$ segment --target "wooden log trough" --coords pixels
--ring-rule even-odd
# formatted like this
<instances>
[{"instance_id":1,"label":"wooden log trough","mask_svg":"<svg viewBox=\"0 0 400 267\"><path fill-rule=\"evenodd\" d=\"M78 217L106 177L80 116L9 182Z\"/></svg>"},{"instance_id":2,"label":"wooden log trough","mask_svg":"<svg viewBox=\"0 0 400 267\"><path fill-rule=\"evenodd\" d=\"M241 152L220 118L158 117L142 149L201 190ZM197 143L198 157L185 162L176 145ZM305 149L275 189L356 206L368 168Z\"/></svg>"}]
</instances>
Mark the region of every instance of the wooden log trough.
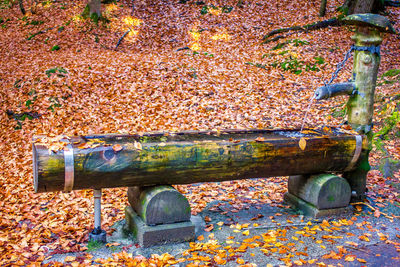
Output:
<instances>
[{"instance_id":1,"label":"wooden log trough","mask_svg":"<svg viewBox=\"0 0 400 267\"><path fill-rule=\"evenodd\" d=\"M65 145L58 146L59 150L51 150L52 143L44 138L36 137L33 146L34 192L66 191L84 189L97 189L104 188L196 183L201 182L214 182L239 179L319 173L324 172L340 172L353 169L355 163L361 154L363 136L357 136L345 133L337 129L325 127L325 131L309 130L301 132L294 130L236 130L214 131L193 131L170 133L151 133L140 135L96 135L64 138L56 141ZM66 153L71 154L71 160L67 159Z\"/></svg>"},{"instance_id":2,"label":"wooden log trough","mask_svg":"<svg viewBox=\"0 0 400 267\"><path fill-rule=\"evenodd\" d=\"M215 182L239 179L294 175L289 180L289 191L284 199L294 207L311 216L330 215L343 212L349 204L351 192L350 186L346 179L330 174L322 174L328 172L341 173L355 169L359 160L367 151L368 146L365 136L346 132L333 128L325 127L321 129L305 130L301 132L297 130L234 130L212 131L192 131L169 133L151 133L131 135L95 135L51 138L38 136L34 138L33 148L34 192L68 191L83 189L95 189L95 230L88 236L93 240L105 242L106 236L100 225L100 197L102 188L129 187L128 198L130 205L126 209L126 229L135 235L142 246L150 246L165 243L193 240L195 236L195 227L191 221L189 201L170 185L206 182ZM308 174L317 174L312 177Z\"/></svg>"}]
</instances>

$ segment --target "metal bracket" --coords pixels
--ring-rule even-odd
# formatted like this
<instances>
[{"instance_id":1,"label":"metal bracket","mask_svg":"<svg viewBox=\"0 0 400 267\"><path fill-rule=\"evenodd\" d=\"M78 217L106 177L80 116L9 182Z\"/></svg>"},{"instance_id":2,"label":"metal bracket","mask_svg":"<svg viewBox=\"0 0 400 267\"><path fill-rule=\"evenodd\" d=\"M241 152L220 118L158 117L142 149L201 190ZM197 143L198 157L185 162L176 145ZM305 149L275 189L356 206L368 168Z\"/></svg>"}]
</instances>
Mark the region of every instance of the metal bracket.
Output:
<instances>
[{"instance_id":1,"label":"metal bracket","mask_svg":"<svg viewBox=\"0 0 400 267\"><path fill-rule=\"evenodd\" d=\"M349 171L353 169L359 158L361 154L362 150L362 136L360 135L356 135L355 138L356 142L356 146L355 151L353 157L351 161L344 171Z\"/></svg>"},{"instance_id":2,"label":"metal bracket","mask_svg":"<svg viewBox=\"0 0 400 267\"><path fill-rule=\"evenodd\" d=\"M73 145L69 144L66 146L67 150L64 150L64 158L65 172L64 192L69 192L73 189L74 181L74 158Z\"/></svg>"},{"instance_id":3,"label":"metal bracket","mask_svg":"<svg viewBox=\"0 0 400 267\"><path fill-rule=\"evenodd\" d=\"M357 132L363 132L364 134L368 134L371 130L372 132L373 124L372 122L371 124L367 125L361 125L354 130Z\"/></svg>"},{"instance_id":4,"label":"metal bracket","mask_svg":"<svg viewBox=\"0 0 400 267\"><path fill-rule=\"evenodd\" d=\"M351 48L352 50L357 51L367 51L373 54L378 54L376 55L380 56L380 46L360 46L352 45Z\"/></svg>"}]
</instances>

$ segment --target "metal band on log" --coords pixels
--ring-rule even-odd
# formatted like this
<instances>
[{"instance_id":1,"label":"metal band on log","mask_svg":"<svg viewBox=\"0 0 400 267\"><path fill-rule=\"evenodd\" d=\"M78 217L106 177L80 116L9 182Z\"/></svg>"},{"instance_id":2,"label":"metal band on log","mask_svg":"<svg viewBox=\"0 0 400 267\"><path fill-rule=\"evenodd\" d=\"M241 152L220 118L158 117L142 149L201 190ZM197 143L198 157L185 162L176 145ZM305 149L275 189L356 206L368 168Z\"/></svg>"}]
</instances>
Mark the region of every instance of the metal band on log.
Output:
<instances>
[{"instance_id":1,"label":"metal band on log","mask_svg":"<svg viewBox=\"0 0 400 267\"><path fill-rule=\"evenodd\" d=\"M140 135L95 135L69 138L68 142L73 146L74 171L73 186L72 190L102 188L180 184L252 178L258 178L327 172L341 172L358 161L361 145L363 154L366 139L362 135L362 142L357 141L356 136L342 132L337 129L324 127L325 131L309 130L301 132L294 130L236 130L214 131L191 131L172 133L152 133ZM36 138L33 146L34 180L36 192L62 191L68 184L66 180L65 151L61 149L55 152L43 138ZM298 144L302 138L302 145Z\"/></svg>"}]
</instances>

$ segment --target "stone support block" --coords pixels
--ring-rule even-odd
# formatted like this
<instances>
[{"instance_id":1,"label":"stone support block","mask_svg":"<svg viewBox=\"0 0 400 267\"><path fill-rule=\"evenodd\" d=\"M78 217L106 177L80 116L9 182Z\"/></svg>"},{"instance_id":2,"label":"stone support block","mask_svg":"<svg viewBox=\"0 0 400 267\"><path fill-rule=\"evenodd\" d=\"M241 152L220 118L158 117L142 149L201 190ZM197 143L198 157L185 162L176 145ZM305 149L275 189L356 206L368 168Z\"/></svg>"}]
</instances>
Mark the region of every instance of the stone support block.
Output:
<instances>
[{"instance_id":1,"label":"stone support block","mask_svg":"<svg viewBox=\"0 0 400 267\"><path fill-rule=\"evenodd\" d=\"M328 216L343 215L350 214L353 210L354 209L350 206L339 208L325 209L321 210L317 208L313 205L287 192L284 196L284 201L294 208L301 211L304 215L309 216L315 218L327 217Z\"/></svg>"},{"instance_id":2,"label":"stone support block","mask_svg":"<svg viewBox=\"0 0 400 267\"><path fill-rule=\"evenodd\" d=\"M173 223L190 221L191 211L189 203L185 196L184 196L171 186L167 185L160 185L162 186L142 187L130 187L128 190L128 200L131 206L141 218L145 224L150 225L168 224Z\"/></svg>"},{"instance_id":3,"label":"stone support block","mask_svg":"<svg viewBox=\"0 0 400 267\"><path fill-rule=\"evenodd\" d=\"M189 241L193 241L195 238L195 226L190 220L185 222L174 223L151 226L145 224L141 217L136 214L132 207L128 206L125 209L126 227L137 238L139 245L143 247L147 247L169 243L176 243Z\"/></svg>"},{"instance_id":4,"label":"stone support block","mask_svg":"<svg viewBox=\"0 0 400 267\"><path fill-rule=\"evenodd\" d=\"M288 192L285 196L285 201L287 202L293 207L302 211L306 215L314 217L320 217L338 214L347 211L349 206L351 195L351 189L349 184L344 178L331 174L319 174L317 175L301 175L289 177L288 186Z\"/></svg>"}]
</instances>

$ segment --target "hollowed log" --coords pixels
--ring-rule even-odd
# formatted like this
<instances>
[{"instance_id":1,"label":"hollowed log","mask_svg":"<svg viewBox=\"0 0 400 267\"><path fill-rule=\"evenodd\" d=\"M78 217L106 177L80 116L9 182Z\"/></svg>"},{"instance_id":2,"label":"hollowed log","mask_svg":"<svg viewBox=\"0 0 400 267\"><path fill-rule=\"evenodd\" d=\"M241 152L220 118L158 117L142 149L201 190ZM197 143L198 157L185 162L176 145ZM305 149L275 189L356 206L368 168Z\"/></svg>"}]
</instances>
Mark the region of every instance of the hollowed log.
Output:
<instances>
[{"instance_id":1,"label":"hollowed log","mask_svg":"<svg viewBox=\"0 0 400 267\"><path fill-rule=\"evenodd\" d=\"M237 179L319 173L324 172L340 172L353 169L354 163L365 150L365 137L348 134L336 129L324 127L325 131L309 130L301 132L294 130L236 130L214 131L192 131L172 133L151 133L140 135L97 135L74 137L60 141L68 142L73 150L73 185L69 184L68 188L73 190L86 189L195 183L200 182L212 182ZM66 188L66 178L71 179L71 173L65 173L64 150L53 152L43 138L36 137L33 145L34 185L36 192L61 191ZM71 165L66 167L71 171Z\"/></svg>"}]
</instances>

